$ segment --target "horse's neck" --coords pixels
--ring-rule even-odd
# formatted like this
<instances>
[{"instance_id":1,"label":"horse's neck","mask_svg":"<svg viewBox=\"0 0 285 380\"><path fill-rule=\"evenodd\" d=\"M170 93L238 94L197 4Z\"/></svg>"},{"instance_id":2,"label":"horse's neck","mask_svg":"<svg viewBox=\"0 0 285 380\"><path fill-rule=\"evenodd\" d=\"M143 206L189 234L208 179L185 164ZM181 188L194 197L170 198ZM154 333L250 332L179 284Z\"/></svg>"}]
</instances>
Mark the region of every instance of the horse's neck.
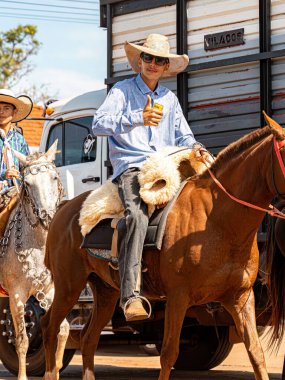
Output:
<instances>
[{"instance_id":1,"label":"horse's neck","mask_svg":"<svg viewBox=\"0 0 285 380\"><path fill-rule=\"evenodd\" d=\"M46 230L40 222L37 216L35 215L32 204L27 197L22 197L21 202L21 213L23 222L22 223L22 227L25 232L26 237L30 236L32 240L38 241L39 246L40 245L44 244L44 242L46 238L47 232Z\"/></svg>"},{"instance_id":2,"label":"horse's neck","mask_svg":"<svg viewBox=\"0 0 285 380\"><path fill-rule=\"evenodd\" d=\"M202 231L207 228L233 236L233 240L232 244L239 246L243 246L253 239L258 228L265 214L255 210L241 205L230 198L225 192L220 189L210 176L204 175L190 183L184 190L182 196L178 200L178 208L180 213L184 213L181 219L183 225L187 225L185 218L189 217L193 221L192 225L194 231L198 229ZM228 162L215 172L216 177L228 192L235 197L263 208L267 208L273 196L272 192L268 186L271 170L271 164L270 147L265 145L271 141L265 142L258 146L253 147L239 157L232 157L231 162ZM186 215L185 212L189 208L191 212Z\"/></svg>"},{"instance_id":3,"label":"horse's neck","mask_svg":"<svg viewBox=\"0 0 285 380\"><path fill-rule=\"evenodd\" d=\"M256 205L263 208L267 208L271 201L274 195L271 184L272 168L271 146L272 142L270 138L268 138L261 143L250 148L240 156L234 157L231 162L226 165L225 169L217 173L217 177L229 193L240 199ZM228 197L226 197L228 204L234 204L234 201Z\"/></svg>"}]
</instances>

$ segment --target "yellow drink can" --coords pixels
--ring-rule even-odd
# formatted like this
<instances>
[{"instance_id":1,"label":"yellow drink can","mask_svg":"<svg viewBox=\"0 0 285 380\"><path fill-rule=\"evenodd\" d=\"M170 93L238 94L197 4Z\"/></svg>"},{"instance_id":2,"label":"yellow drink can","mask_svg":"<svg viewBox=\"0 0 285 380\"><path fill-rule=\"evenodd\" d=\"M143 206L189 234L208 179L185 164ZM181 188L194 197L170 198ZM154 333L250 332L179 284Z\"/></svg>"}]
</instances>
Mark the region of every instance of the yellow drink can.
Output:
<instances>
[{"instance_id":1,"label":"yellow drink can","mask_svg":"<svg viewBox=\"0 0 285 380\"><path fill-rule=\"evenodd\" d=\"M164 106L158 103L154 103L153 106L153 108L157 109L161 111L163 111Z\"/></svg>"}]
</instances>

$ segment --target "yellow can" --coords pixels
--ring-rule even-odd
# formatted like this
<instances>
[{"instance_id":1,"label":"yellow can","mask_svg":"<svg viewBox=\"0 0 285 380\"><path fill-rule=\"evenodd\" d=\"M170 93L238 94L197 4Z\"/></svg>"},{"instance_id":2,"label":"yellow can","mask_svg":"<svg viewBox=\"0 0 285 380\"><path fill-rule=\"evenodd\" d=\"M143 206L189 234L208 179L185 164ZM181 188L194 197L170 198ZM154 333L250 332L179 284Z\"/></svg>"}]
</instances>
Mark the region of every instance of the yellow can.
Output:
<instances>
[{"instance_id":1,"label":"yellow can","mask_svg":"<svg viewBox=\"0 0 285 380\"><path fill-rule=\"evenodd\" d=\"M164 106L158 103L154 103L153 106L153 108L157 109L161 111L163 111Z\"/></svg>"}]
</instances>

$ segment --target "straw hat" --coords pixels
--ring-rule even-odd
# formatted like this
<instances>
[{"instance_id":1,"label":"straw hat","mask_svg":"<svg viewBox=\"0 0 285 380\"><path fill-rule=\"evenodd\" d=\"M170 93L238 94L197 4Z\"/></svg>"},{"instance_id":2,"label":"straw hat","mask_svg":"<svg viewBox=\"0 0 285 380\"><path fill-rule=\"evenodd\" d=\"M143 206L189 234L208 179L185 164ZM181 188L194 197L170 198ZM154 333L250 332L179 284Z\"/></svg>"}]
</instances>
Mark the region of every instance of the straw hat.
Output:
<instances>
[{"instance_id":1,"label":"straw hat","mask_svg":"<svg viewBox=\"0 0 285 380\"><path fill-rule=\"evenodd\" d=\"M150 34L147 38L143 45L138 45L133 43L125 42L124 46L128 61L134 71L139 73L141 69L138 63L141 52L149 53L149 54L162 57L169 58L169 69L163 73L163 76L174 76L183 71L187 66L189 62L189 58L186 54L180 55L170 53L170 46L167 37L163 35L159 34Z\"/></svg>"},{"instance_id":2,"label":"straw hat","mask_svg":"<svg viewBox=\"0 0 285 380\"><path fill-rule=\"evenodd\" d=\"M24 119L29 115L32 110L33 106L33 102L32 101L28 96L24 95L22 95L18 97L16 97L12 91L7 89L0 89L0 104L1 102L8 103L14 105L17 110L17 112L12 119L12 122L16 122L20 121Z\"/></svg>"}]
</instances>

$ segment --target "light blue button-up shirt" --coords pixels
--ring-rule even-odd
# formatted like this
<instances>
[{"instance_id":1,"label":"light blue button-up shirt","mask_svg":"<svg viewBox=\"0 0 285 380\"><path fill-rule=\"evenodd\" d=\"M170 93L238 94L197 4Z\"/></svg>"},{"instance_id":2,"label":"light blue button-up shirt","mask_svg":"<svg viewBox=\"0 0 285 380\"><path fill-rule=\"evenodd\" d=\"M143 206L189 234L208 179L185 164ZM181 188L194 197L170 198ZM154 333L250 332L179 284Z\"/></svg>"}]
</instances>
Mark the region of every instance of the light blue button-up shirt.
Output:
<instances>
[{"instance_id":1,"label":"light blue button-up shirt","mask_svg":"<svg viewBox=\"0 0 285 380\"><path fill-rule=\"evenodd\" d=\"M191 147L196 141L190 128L184 116L178 100L175 94L165 87L159 84L155 90L151 91L139 74L135 77L118 82L111 90L102 105L95 113L93 124L93 133L96 135L108 135L110 159L114 170L113 178L115 178L128 168L133 167L140 167L148 156L160 149L167 146L184 146ZM142 113L147 101L147 94L151 95L152 103L156 102L163 105L163 117L157 126L144 126Z\"/></svg>"}]
</instances>

